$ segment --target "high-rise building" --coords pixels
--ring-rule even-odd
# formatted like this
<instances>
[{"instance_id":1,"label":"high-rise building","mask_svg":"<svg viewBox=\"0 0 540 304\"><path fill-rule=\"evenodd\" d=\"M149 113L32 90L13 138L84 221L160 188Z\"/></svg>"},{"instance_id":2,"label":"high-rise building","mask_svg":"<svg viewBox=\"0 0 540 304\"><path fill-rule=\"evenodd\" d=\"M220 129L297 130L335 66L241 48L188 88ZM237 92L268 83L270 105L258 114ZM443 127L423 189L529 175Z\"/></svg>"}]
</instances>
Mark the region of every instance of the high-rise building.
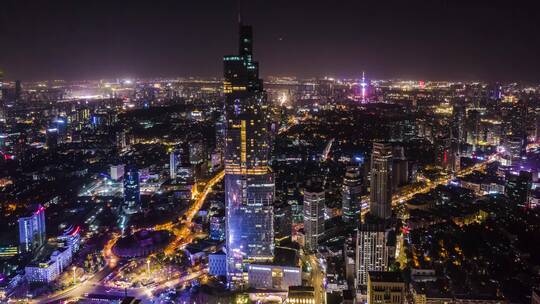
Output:
<instances>
[{"instance_id":1,"label":"high-rise building","mask_svg":"<svg viewBox=\"0 0 540 304\"><path fill-rule=\"evenodd\" d=\"M22 84L20 80L16 80L15 85L15 99L16 101L20 101L22 96Z\"/></svg>"},{"instance_id":2,"label":"high-rise building","mask_svg":"<svg viewBox=\"0 0 540 304\"><path fill-rule=\"evenodd\" d=\"M368 272L373 271L386 271L388 263L387 232L383 223L367 223L361 225L357 233L356 244L356 273L357 285L361 290L368 284Z\"/></svg>"},{"instance_id":3,"label":"high-rise building","mask_svg":"<svg viewBox=\"0 0 540 304\"><path fill-rule=\"evenodd\" d=\"M45 208L41 205L35 205L30 216L19 218L18 222L19 224L19 239L20 247L22 252L31 252L38 249L43 246L46 242L46 233L45 212Z\"/></svg>"},{"instance_id":4,"label":"high-rise building","mask_svg":"<svg viewBox=\"0 0 540 304\"><path fill-rule=\"evenodd\" d=\"M509 173L506 177L506 186L505 188L506 194L510 200L517 205L524 207L529 203L529 198L531 193L532 183L532 174L526 171L522 171L517 174Z\"/></svg>"},{"instance_id":5,"label":"high-rise building","mask_svg":"<svg viewBox=\"0 0 540 304\"><path fill-rule=\"evenodd\" d=\"M524 140L522 138L518 137L512 137L505 140L505 151L507 155L507 158L511 159L509 164L511 164L516 161L520 160L525 148Z\"/></svg>"},{"instance_id":6,"label":"high-rise building","mask_svg":"<svg viewBox=\"0 0 540 304\"><path fill-rule=\"evenodd\" d=\"M268 165L269 151L269 134L266 116L268 106L265 93L262 86L262 81L259 77L258 63L253 60L253 36L251 27L240 24L239 55L224 56L224 73L225 111L225 171L226 221L227 269L229 284L233 287L238 287L242 282L246 262L255 261L268 261L273 259L274 253L273 206L274 194L274 176Z\"/></svg>"},{"instance_id":7,"label":"high-rise building","mask_svg":"<svg viewBox=\"0 0 540 304\"><path fill-rule=\"evenodd\" d=\"M178 152L173 150L170 154L169 161L169 167L170 179L175 180L177 175L178 157Z\"/></svg>"},{"instance_id":8,"label":"high-rise building","mask_svg":"<svg viewBox=\"0 0 540 304\"><path fill-rule=\"evenodd\" d=\"M58 128L54 127L50 127L52 128L47 128L46 133L46 143L47 149L51 151L51 152L55 152L58 146L59 136L59 132Z\"/></svg>"},{"instance_id":9,"label":"high-rise building","mask_svg":"<svg viewBox=\"0 0 540 304\"><path fill-rule=\"evenodd\" d=\"M303 205L304 225L305 241L304 245L306 252L317 252L319 240L321 239L324 234L324 221L325 199L325 193L320 183L313 181L309 181L304 191L304 201Z\"/></svg>"},{"instance_id":10,"label":"high-rise building","mask_svg":"<svg viewBox=\"0 0 540 304\"><path fill-rule=\"evenodd\" d=\"M360 218L362 186L361 179L360 166L348 166L344 179L342 187L342 202L343 220L348 223L357 226Z\"/></svg>"},{"instance_id":11,"label":"high-rise building","mask_svg":"<svg viewBox=\"0 0 540 304\"><path fill-rule=\"evenodd\" d=\"M392 183L392 147L390 144L380 143L374 143L371 157L370 190L370 213L374 216L383 219L387 219L391 217Z\"/></svg>"},{"instance_id":12,"label":"high-rise building","mask_svg":"<svg viewBox=\"0 0 540 304\"><path fill-rule=\"evenodd\" d=\"M139 173L138 169L135 165L131 164L125 167L124 180L123 184L124 188L124 209L125 213L129 214L133 214L139 212L141 208L140 195Z\"/></svg>"}]
</instances>

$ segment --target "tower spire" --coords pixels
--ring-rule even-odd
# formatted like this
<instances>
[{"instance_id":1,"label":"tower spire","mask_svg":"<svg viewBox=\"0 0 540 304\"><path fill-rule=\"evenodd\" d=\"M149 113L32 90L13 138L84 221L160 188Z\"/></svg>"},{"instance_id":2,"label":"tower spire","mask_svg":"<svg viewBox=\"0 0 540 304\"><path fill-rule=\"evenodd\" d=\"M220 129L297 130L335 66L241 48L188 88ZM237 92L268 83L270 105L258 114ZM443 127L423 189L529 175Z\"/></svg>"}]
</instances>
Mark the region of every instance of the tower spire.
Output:
<instances>
[{"instance_id":1,"label":"tower spire","mask_svg":"<svg viewBox=\"0 0 540 304\"><path fill-rule=\"evenodd\" d=\"M237 9L238 19L238 23L241 27L242 23L242 0L238 0L237 3Z\"/></svg>"}]
</instances>

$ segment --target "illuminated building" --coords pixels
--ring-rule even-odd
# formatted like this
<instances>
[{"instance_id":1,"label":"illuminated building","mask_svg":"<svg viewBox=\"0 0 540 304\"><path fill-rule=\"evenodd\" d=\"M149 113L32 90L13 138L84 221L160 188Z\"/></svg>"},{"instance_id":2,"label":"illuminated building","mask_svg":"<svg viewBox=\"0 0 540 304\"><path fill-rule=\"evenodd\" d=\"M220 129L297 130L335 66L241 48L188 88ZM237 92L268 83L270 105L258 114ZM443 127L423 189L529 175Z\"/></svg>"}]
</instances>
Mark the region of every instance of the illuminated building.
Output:
<instances>
[{"instance_id":1,"label":"illuminated building","mask_svg":"<svg viewBox=\"0 0 540 304\"><path fill-rule=\"evenodd\" d=\"M37 205L31 215L27 217L22 217L18 219L19 227L19 241L22 252L31 252L40 248L46 243L46 230L45 213L45 209L42 205Z\"/></svg>"},{"instance_id":2,"label":"illuminated building","mask_svg":"<svg viewBox=\"0 0 540 304\"><path fill-rule=\"evenodd\" d=\"M49 150L53 152L56 151L58 144L59 131L58 128L48 128L46 131L46 145Z\"/></svg>"},{"instance_id":3,"label":"illuminated building","mask_svg":"<svg viewBox=\"0 0 540 304\"><path fill-rule=\"evenodd\" d=\"M522 171L518 174L510 173L506 176L506 186L505 188L506 194L511 201L519 206L525 207L528 203L531 192L532 182L532 176L530 172Z\"/></svg>"},{"instance_id":4,"label":"illuminated building","mask_svg":"<svg viewBox=\"0 0 540 304\"><path fill-rule=\"evenodd\" d=\"M200 140L194 140L189 143L189 160L192 166L193 165L199 165L203 163L206 159L206 153L204 143Z\"/></svg>"},{"instance_id":5,"label":"illuminated building","mask_svg":"<svg viewBox=\"0 0 540 304\"><path fill-rule=\"evenodd\" d=\"M317 252L319 240L321 239L324 234L324 221L325 199L325 192L320 183L313 181L309 181L304 191L304 201L303 206L304 224L305 242L304 247L307 252Z\"/></svg>"},{"instance_id":6,"label":"illuminated building","mask_svg":"<svg viewBox=\"0 0 540 304\"><path fill-rule=\"evenodd\" d=\"M124 170L125 166L120 164L118 165L112 165L110 168L110 175L112 180L117 181L121 178L122 178L124 174Z\"/></svg>"},{"instance_id":7,"label":"illuminated building","mask_svg":"<svg viewBox=\"0 0 540 304\"><path fill-rule=\"evenodd\" d=\"M392 182L392 146L384 143L374 143L371 158L371 163L370 198L370 213L375 216L382 219L387 219L391 217Z\"/></svg>"},{"instance_id":8,"label":"illuminated building","mask_svg":"<svg viewBox=\"0 0 540 304\"><path fill-rule=\"evenodd\" d=\"M141 208L140 195L140 188L139 173L138 168L134 165L127 165L125 168L124 180L123 184L124 188L124 209L125 213L129 214L133 214L139 212Z\"/></svg>"},{"instance_id":9,"label":"illuminated building","mask_svg":"<svg viewBox=\"0 0 540 304\"><path fill-rule=\"evenodd\" d=\"M315 304L315 291L313 287L309 286L289 286L288 296L286 302L288 304Z\"/></svg>"},{"instance_id":10,"label":"illuminated building","mask_svg":"<svg viewBox=\"0 0 540 304\"><path fill-rule=\"evenodd\" d=\"M178 155L177 151L172 151L169 156L169 167L170 179L175 180L177 175L178 156Z\"/></svg>"},{"instance_id":11,"label":"illuminated building","mask_svg":"<svg viewBox=\"0 0 540 304\"><path fill-rule=\"evenodd\" d=\"M368 299L367 304L398 304L405 303L405 296L406 292L405 285L400 272L369 272L368 279Z\"/></svg>"},{"instance_id":12,"label":"illuminated building","mask_svg":"<svg viewBox=\"0 0 540 304\"><path fill-rule=\"evenodd\" d=\"M525 147L523 139L519 137L513 137L506 140L505 149L506 152L508 157L511 161L510 163L520 160L523 153Z\"/></svg>"},{"instance_id":13,"label":"illuminated building","mask_svg":"<svg viewBox=\"0 0 540 304\"><path fill-rule=\"evenodd\" d=\"M273 205L274 197L274 177L268 165L269 145L269 134L266 114L268 105L259 75L258 64L253 58L252 48L253 46L252 27L240 24L239 47L239 55L224 56L224 91L226 95L225 104L225 174L224 181L225 185L226 223L227 228L226 239L228 265L227 266L228 280L231 287L238 287L243 279L243 273L246 262L261 261L269 261L273 259L274 253Z\"/></svg>"},{"instance_id":14,"label":"illuminated building","mask_svg":"<svg viewBox=\"0 0 540 304\"><path fill-rule=\"evenodd\" d=\"M210 239L217 241L223 241L225 238L225 220L223 214L219 214L210 217L209 221L210 228L209 226L210 232Z\"/></svg>"},{"instance_id":15,"label":"illuminated building","mask_svg":"<svg viewBox=\"0 0 540 304\"><path fill-rule=\"evenodd\" d=\"M208 258L208 262L209 274L215 276L226 276L227 274L227 258L226 254L222 251L217 252L209 254Z\"/></svg>"},{"instance_id":16,"label":"illuminated building","mask_svg":"<svg viewBox=\"0 0 540 304\"><path fill-rule=\"evenodd\" d=\"M360 166L349 166L345 175L342 187L342 201L343 219L344 221L353 225L356 227L358 225L360 217L361 197L362 186L360 176Z\"/></svg>"},{"instance_id":17,"label":"illuminated building","mask_svg":"<svg viewBox=\"0 0 540 304\"><path fill-rule=\"evenodd\" d=\"M0 246L0 259L9 258L16 256L19 252L19 248L16 246Z\"/></svg>"},{"instance_id":18,"label":"illuminated building","mask_svg":"<svg viewBox=\"0 0 540 304\"><path fill-rule=\"evenodd\" d=\"M63 234L57 237L58 241L63 243L65 247L69 247L71 248L73 252L75 252L79 250L81 238L80 233L80 226L77 226L73 227L73 226L66 229L65 229Z\"/></svg>"},{"instance_id":19,"label":"illuminated building","mask_svg":"<svg viewBox=\"0 0 540 304\"><path fill-rule=\"evenodd\" d=\"M282 266L277 265L255 264L248 265L248 281L249 287L257 289L276 290L282 290L286 291L290 286L299 286L302 282L301 276L302 272L300 267Z\"/></svg>"},{"instance_id":20,"label":"illuminated building","mask_svg":"<svg viewBox=\"0 0 540 304\"><path fill-rule=\"evenodd\" d=\"M44 262L39 262L25 267L25 276L29 282L50 283L60 276L60 275L72 261L72 249L69 247L62 247L57 250L53 252L48 261Z\"/></svg>"},{"instance_id":21,"label":"illuminated building","mask_svg":"<svg viewBox=\"0 0 540 304\"><path fill-rule=\"evenodd\" d=\"M380 223L370 223L368 224L362 224L357 232L356 245L356 278L358 287L361 289L367 285L368 281L368 272L373 271L386 271L388 264L387 234L384 224Z\"/></svg>"}]
</instances>

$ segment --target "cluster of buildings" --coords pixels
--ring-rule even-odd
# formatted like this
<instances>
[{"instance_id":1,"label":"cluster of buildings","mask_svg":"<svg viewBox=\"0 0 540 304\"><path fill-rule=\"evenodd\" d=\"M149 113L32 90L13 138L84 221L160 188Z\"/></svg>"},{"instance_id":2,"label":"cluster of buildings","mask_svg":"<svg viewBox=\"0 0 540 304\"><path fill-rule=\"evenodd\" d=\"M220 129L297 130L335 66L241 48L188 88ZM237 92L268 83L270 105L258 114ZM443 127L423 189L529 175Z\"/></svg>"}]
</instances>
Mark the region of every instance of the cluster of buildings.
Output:
<instances>
[{"instance_id":1,"label":"cluster of buildings","mask_svg":"<svg viewBox=\"0 0 540 304\"><path fill-rule=\"evenodd\" d=\"M36 205L29 216L19 218L19 244L21 252L31 256L31 262L24 269L25 278L30 282L50 283L57 279L67 268L71 263L74 253L79 249L80 243L80 227L70 227L61 235L52 240L47 240L46 228L45 208L41 205Z\"/></svg>"}]
</instances>

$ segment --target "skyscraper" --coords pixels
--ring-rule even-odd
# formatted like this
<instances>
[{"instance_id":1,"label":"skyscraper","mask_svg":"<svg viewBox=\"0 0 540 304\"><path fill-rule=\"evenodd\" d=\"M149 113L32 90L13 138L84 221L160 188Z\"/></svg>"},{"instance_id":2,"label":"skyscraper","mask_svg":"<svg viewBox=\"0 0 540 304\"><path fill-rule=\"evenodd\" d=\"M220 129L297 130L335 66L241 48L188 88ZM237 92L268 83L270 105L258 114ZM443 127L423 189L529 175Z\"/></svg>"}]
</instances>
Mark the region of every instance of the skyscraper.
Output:
<instances>
[{"instance_id":1,"label":"skyscraper","mask_svg":"<svg viewBox=\"0 0 540 304\"><path fill-rule=\"evenodd\" d=\"M361 197L362 185L360 177L360 166L349 166L345 175L342 187L342 200L343 220L348 223L357 226L359 222L361 206Z\"/></svg>"},{"instance_id":2,"label":"skyscraper","mask_svg":"<svg viewBox=\"0 0 540 304\"><path fill-rule=\"evenodd\" d=\"M177 175L178 157L179 159L178 152L175 150L174 150L170 153L169 158L169 167L170 179L175 180Z\"/></svg>"},{"instance_id":3,"label":"skyscraper","mask_svg":"<svg viewBox=\"0 0 540 304\"><path fill-rule=\"evenodd\" d=\"M41 205L36 205L31 214L27 217L22 217L18 219L19 227L19 240L21 251L26 252L30 252L35 250L43 246L46 242L45 210L45 208Z\"/></svg>"},{"instance_id":4,"label":"skyscraper","mask_svg":"<svg viewBox=\"0 0 540 304\"><path fill-rule=\"evenodd\" d=\"M380 143L374 143L371 158L371 165L370 198L370 213L374 216L383 219L387 219L391 217L392 184L392 147L390 144Z\"/></svg>"},{"instance_id":5,"label":"skyscraper","mask_svg":"<svg viewBox=\"0 0 540 304\"><path fill-rule=\"evenodd\" d=\"M269 149L269 138L268 123L266 119L267 105L266 94L263 89L262 81L259 77L258 63L253 60L253 36L251 27L240 24L239 33L239 55L224 56L224 68L225 116L226 120L225 133L225 181L226 218L227 270L229 282L232 287L237 286L243 278L242 274L246 262L272 260L274 253L273 212L274 188L274 177L268 165Z\"/></svg>"},{"instance_id":6,"label":"skyscraper","mask_svg":"<svg viewBox=\"0 0 540 304\"><path fill-rule=\"evenodd\" d=\"M140 194L139 175L138 168L132 164L125 167L124 180L123 184L124 186L124 212L128 214L133 214L139 212L141 208L140 199Z\"/></svg>"},{"instance_id":7,"label":"skyscraper","mask_svg":"<svg viewBox=\"0 0 540 304\"><path fill-rule=\"evenodd\" d=\"M303 207L305 242L305 250L308 252L316 252L320 238L324 235L324 220L325 198L325 193L320 183L312 181L306 186L304 193L304 202Z\"/></svg>"},{"instance_id":8,"label":"skyscraper","mask_svg":"<svg viewBox=\"0 0 540 304\"><path fill-rule=\"evenodd\" d=\"M529 201L529 197L531 192L532 182L532 173L525 171L520 171L519 174L508 173L506 177L506 194L512 203L514 203L519 206L524 207L528 205Z\"/></svg>"},{"instance_id":9,"label":"skyscraper","mask_svg":"<svg viewBox=\"0 0 540 304\"><path fill-rule=\"evenodd\" d=\"M357 234L356 243L356 266L357 274L356 276L358 287L362 288L366 286L368 282L368 272L373 271L387 271L388 256L387 239L384 223L370 223L368 224L362 224Z\"/></svg>"}]
</instances>

